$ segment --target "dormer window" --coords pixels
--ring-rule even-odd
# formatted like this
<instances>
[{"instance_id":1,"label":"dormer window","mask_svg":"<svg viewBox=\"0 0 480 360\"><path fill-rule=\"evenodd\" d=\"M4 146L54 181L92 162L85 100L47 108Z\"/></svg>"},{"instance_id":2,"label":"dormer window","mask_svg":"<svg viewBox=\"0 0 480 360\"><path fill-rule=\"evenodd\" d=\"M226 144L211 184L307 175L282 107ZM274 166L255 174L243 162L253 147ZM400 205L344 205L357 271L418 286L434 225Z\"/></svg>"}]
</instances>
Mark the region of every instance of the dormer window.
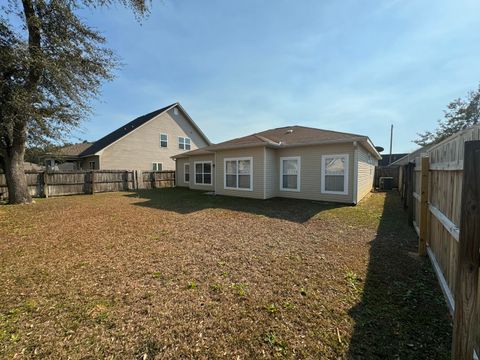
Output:
<instances>
[{"instance_id":1,"label":"dormer window","mask_svg":"<svg viewBox=\"0 0 480 360\"><path fill-rule=\"evenodd\" d=\"M169 147L168 146L168 135L166 134L160 134L160 147L165 148Z\"/></svg>"},{"instance_id":2,"label":"dormer window","mask_svg":"<svg viewBox=\"0 0 480 360\"><path fill-rule=\"evenodd\" d=\"M190 150L191 148L191 139L187 137L178 137L179 147L179 149L186 150Z\"/></svg>"}]
</instances>

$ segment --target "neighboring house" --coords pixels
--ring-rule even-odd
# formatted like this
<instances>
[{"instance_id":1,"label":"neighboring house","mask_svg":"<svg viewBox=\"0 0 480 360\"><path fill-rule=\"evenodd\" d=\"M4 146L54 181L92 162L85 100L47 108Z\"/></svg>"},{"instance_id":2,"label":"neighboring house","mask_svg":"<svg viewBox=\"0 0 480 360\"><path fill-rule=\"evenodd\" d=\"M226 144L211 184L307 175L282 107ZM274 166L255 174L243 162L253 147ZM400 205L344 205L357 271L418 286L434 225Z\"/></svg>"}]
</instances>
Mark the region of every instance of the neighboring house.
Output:
<instances>
[{"instance_id":1,"label":"neighboring house","mask_svg":"<svg viewBox=\"0 0 480 360\"><path fill-rule=\"evenodd\" d=\"M420 157L422 153L426 153L428 150L434 146L432 143L431 145L427 145L420 148L410 153L409 153L402 157L391 163L390 166L399 166L406 165L411 162L415 162L415 158Z\"/></svg>"},{"instance_id":2,"label":"neighboring house","mask_svg":"<svg viewBox=\"0 0 480 360\"><path fill-rule=\"evenodd\" d=\"M285 197L355 204L372 190L375 166L381 157L367 136L318 129L299 126L290 126L265 131L213 145L200 149L176 155L176 184L194 189L213 191L217 194L264 199L275 197Z\"/></svg>"},{"instance_id":3,"label":"neighboring house","mask_svg":"<svg viewBox=\"0 0 480 360\"><path fill-rule=\"evenodd\" d=\"M407 153L399 153L395 154L391 154L391 162L390 159L390 154L380 154L382 155L382 159L378 161L378 166L381 167L389 166L392 163L396 161L401 158L402 158L409 154Z\"/></svg>"},{"instance_id":4,"label":"neighboring house","mask_svg":"<svg viewBox=\"0 0 480 360\"><path fill-rule=\"evenodd\" d=\"M83 143L67 146L55 153L45 155L45 162L48 168L70 170L81 169L85 170L94 169L125 170L175 170L175 163L171 157L182 151L188 151L204 147L211 144L209 140L179 103L175 103L137 118L119 128L93 143Z\"/></svg>"}]
</instances>

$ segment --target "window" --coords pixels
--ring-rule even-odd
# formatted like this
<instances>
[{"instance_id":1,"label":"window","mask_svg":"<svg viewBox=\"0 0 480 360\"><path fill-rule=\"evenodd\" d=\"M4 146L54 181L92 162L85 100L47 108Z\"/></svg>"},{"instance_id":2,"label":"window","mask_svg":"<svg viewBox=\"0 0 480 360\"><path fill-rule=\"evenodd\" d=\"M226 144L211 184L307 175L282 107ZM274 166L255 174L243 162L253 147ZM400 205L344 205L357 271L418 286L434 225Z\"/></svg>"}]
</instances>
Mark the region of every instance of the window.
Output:
<instances>
[{"instance_id":1,"label":"window","mask_svg":"<svg viewBox=\"0 0 480 360\"><path fill-rule=\"evenodd\" d=\"M178 137L179 145L179 149L185 150L189 150L191 149L190 138L184 137Z\"/></svg>"},{"instance_id":2,"label":"window","mask_svg":"<svg viewBox=\"0 0 480 360\"><path fill-rule=\"evenodd\" d=\"M163 168L163 164L160 162L153 162L152 165L152 170L155 171L162 171Z\"/></svg>"},{"instance_id":3,"label":"window","mask_svg":"<svg viewBox=\"0 0 480 360\"><path fill-rule=\"evenodd\" d=\"M164 148L166 148L168 145L168 135L166 134L160 134L160 146Z\"/></svg>"},{"instance_id":4,"label":"window","mask_svg":"<svg viewBox=\"0 0 480 360\"><path fill-rule=\"evenodd\" d=\"M250 156L245 158L228 158L224 159L224 169L225 173L224 184L224 188L226 189L247 190L252 191L252 172L253 160Z\"/></svg>"},{"instance_id":5,"label":"window","mask_svg":"<svg viewBox=\"0 0 480 360\"><path fill-rule=\"evenodd\" d=\"M94 170L95 168L95 161L89 161L89 168L90 170Z\"/></svg>"},{"instance_id":6,"label":"window","mask_svg":"<svg viewBox=\"0 0 480 360\"><path fill-rule=\"evenodd\" d=\"M348 154L340 154L336 155L322 155L322 176L321 191L322 193L339 194L348 194Z\"/></svg>"},{"instance_id":7,"label":"window","mask_svg":"<svg viewBox=\"0 0 480 360\"><path fill-rule=\"evenodd\" d=\"M212 163L213 162L210 161L206 162L195 162L195 184L202 185L211 185L212 181Z\"/></svg>"},{"instance_id":8,"label":"window","mask_svg":"<svg viewBox=\"0 0 480 360\"><path fill-rule=\"evenodd\" d=\"M185 183L189 183L190 179L190 164L186 163L184 165L184 181Z\"/></svg>"},{"instance_id":9,"label":"window","mask_svg":"<svg viewBox=\"0 0 480 360\"><path fill-rule=\"evenodd\" d=\"M287 191L300 191L300 157L280 157L280 190Z\"/></svg>"}]
</instances>

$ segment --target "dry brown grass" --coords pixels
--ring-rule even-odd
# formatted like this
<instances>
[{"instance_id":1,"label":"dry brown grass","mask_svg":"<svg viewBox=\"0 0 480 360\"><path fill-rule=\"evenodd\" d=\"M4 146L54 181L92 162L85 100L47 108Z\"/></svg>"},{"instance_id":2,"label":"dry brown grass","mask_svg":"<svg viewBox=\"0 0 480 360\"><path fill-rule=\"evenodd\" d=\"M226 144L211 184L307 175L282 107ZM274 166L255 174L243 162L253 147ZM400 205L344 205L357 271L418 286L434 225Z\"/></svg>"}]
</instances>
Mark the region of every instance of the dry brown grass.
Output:
<instances>
[{"instance_id":1,"label":"dry brown grass","mask_svg":"<svg viewBox=\"0 0 480 360\"><path fill-rule=\"evenodd\" d=\"M124 358L128 359L175 358L377 358L437 358L448 357L450 329L443 301L427 262L412 255L416 240L408 227L397 224L404 215L398 208L390 215L396 222L382 224L385 194L375 194L356 208L281 199L261 201L213 197L190 191L167 189L136 194L116 193L46 199L29 206L3 206L0 216L0 353L6 358ZM415 307L428 302L422 322L415 318ZM429 291L414 293L414 303L407 293L419 283ZM384 266L392 272L384 279L381 274ZM382 329L379 338L374 329Z\"/></svg>"}]
</instances>

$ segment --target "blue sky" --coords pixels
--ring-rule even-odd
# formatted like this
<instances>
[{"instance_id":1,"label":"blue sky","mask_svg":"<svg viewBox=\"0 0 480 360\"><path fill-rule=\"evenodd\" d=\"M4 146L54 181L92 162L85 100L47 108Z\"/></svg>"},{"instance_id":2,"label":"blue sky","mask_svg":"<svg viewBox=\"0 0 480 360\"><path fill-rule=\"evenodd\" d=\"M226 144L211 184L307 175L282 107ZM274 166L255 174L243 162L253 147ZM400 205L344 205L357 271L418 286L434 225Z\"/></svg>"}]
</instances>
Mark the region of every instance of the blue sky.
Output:
<instances>
[{"instance_id":1,"label":"blue sky","mask_svg":"<svg viewBox=\"0 0 480 360\"><path fill-rule=\"evenodd\" d=\"M116 73L116 79L104 85L101 97L93 103L94 114L75 135L80 139L95 140L136 117L178 100L214 143L270 128L296 124L369 135L375 144L388 148L390 123L395 127L394 152L405 152L417 148L411 141L417 132L434 128L448 102L476 88L480 81L480 2L476 0L441 1L405 0L352 1L348 0L301 1L271 0L214 1L204 0L163 0L154 2L150 16L139 24L128 10L118 7L82 12L85 21L101 31L124 64Z\"/></svg>"}]
</instances>

